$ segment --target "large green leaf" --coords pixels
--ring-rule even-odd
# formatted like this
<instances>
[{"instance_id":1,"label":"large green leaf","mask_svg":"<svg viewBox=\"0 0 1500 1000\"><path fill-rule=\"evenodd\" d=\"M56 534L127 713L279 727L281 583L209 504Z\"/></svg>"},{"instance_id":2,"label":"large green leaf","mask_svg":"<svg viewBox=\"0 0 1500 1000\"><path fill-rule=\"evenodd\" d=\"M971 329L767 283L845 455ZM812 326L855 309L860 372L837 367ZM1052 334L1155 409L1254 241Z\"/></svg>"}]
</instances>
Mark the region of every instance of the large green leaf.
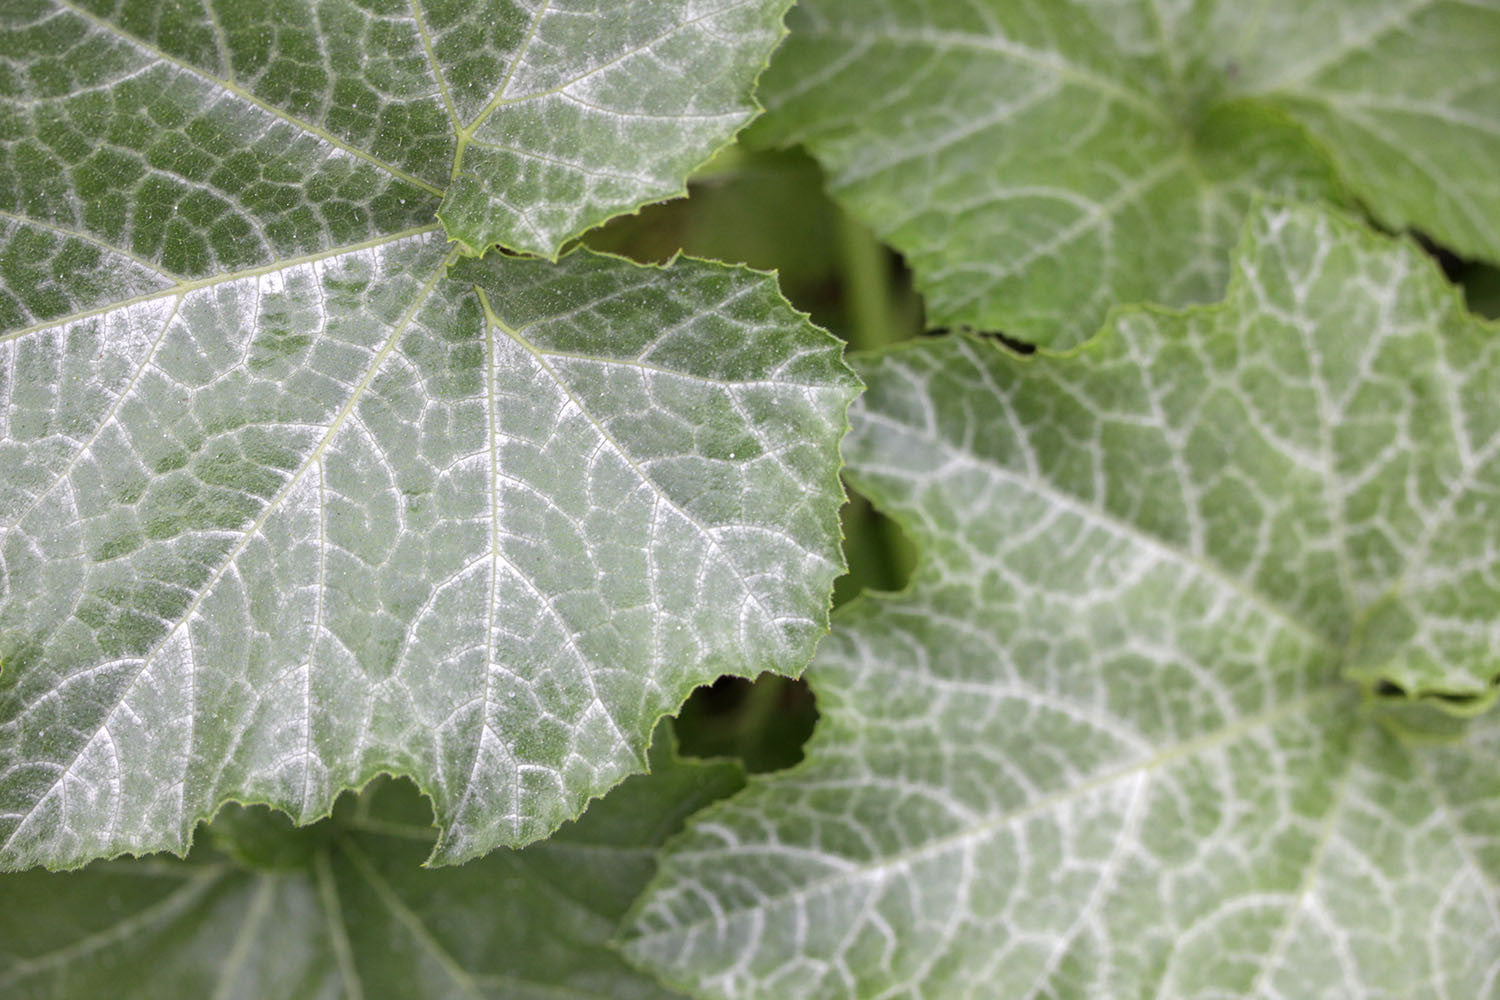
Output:
<instances>
[{"instance_id":1,"label":"large green leaf","mask_svg":"<svg viewBox=\"0 0 1500 1000\"><path fill-rule=\"evenodd\" d=\"M227 798L274 803L305 823L325 812L338 792L385 768L415 777L436 804L444 862L539 837L639 765L654 720L718 673L800 669L822 630L837 557L838 445L854 384L833 341L787 307L769 277L686 260L659 271L581 252L554 264L502 256L463 260L433 218L450 177L462 196L442 214L473 251L496 240L550 254L579 229L672 189L746 118L755 69L779 36L784 0L729 3L449 2L20 0L0 10L0 868L71 865L124 851L184 849L192 826Z\"/></svg>"},{"instance_id":2,"label":"large green leaf","mask_svg":"<svg viewBox=\"0 0 1500 1000\"><path fill-rule=\"evenodd\" d=\"M0 22L0 330L163 287L176 281L313 253L429 223L439 210L451 236L474 254L493 244L553 256L566 240L616 214L683 191L685 178L753 116L752 82L780 38L788 0L478 0L182 0L7 0Z\"/></svg>"},{"instance_id":3,"label":"large green leaf","mask_svg":"<svg viewBox=\"0 0 1500 1000\"><path fill-rule=\"evenodd\" d=\"M229 807L204 831L187 862L150 859L98 863L78 873L0 876L0 993L13 1000L192 997L238 998L462 998L643 1000L671 995L648 978L632 971L605 946L621 916L654 869L654 849L690 813L743 785L737 765L678 762L661 740L652 751L652 774L630 779L546 842L520 851L502 850L461 869L424 870L419 867L433 840L429 809L408 783L381 782L358 797L343 798L331 819L298 831L264 810Z\"/></svg>"},{"instance_id":4,"label":"large green leaf","mask_svg":"<svg viewBox=\"0 0 1500 1000\"><path fill-rule=\"evenodd\" d=\"M770 276L684 259L662 270L580 252L555 263L497 255L457 262L432 232L254 275L196 282L152 298L0 339L0 866L71 865L125 851L184 849L191 828L226 799L272 803L306 823L380 769L413 776L432 798L445 833L435 857L450 862L541 836L639 766L654 721L718 674L801 669L825 627L828 595L837 569L838 446L855 386L835 342L789 309Z\"/></svg>"},{"instance_id":5,"label":"large green leaf","mask_svg":"<svg viewBox=\"0 0 1500 1000\"><path fill-rule=\"evenodd\" d=\"M1362 688L1381 675L1422 690L1489 699L1500 663L1500 329L1469 318L1422 254L1309 209L1257 210L1226 304L1180 313L1128 310L1073 359L1019 358L973 338L932 340L870 360L848 450L853 484L900 520L925 556L909 592L859 601L841 615L809 673L823 716L803 764L703 813L672 846L627 935L626 954L672 981L711 996L1162 996L1492 997L1500 978L1500 720L1489 714L1460 735L1426 745L1395 735L1425 703L1394 706Z\"/></svg>"},{"instance_id":6,"label":"large green leaf","mask_svg":"<svg viewBox=\"0 0 1500 1000\"><path fill-rule=\"evenodd\" d=\"M1232 245L1254 192L1355 198L1387 227L1417 227L1463 254L1500 261L1500 43L1500 5L1493 0L1371 0L1165 3L1147 0L805 0L793 14L791 36L764 81L767 136L807 143L828 169L833 190L912 262L935 323L998 330L1039 343L1073 345L1094 332L1110 305L1148 300L1178 305L1215 299L1223 292Z\"/></svg>"}]
</instances>

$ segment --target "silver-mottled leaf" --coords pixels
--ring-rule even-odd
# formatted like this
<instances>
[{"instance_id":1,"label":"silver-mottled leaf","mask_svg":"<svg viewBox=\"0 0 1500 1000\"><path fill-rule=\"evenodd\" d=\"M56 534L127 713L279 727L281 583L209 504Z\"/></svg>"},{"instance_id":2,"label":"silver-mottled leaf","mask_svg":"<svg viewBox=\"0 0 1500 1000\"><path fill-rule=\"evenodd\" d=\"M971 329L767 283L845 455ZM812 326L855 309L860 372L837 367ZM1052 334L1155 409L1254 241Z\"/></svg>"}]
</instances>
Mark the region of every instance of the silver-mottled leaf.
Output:
<instances>
[{"instance_id":1,"label":"silver-mottled leaf","mask_svg":"<svg viewBox=\"0 0 1500 1000\"><path fill-rule=\"evenodd\" d=\"M438 232L424 232L273 269L194 282L95 314L23 330L0 338L0 865L68 866L126 851L183 850L192 827L225 800L271 802L305 823L325 813L338 793L384 770L413 776L432 799L444 834L434 857L447 863L541 836L641 765L651 727L694 687L721 674L801 669L825 628L827 597L837 569L838 446L856 382L839 359L839 344L787 307L770 276L686 259L659 270L580 252L555 263L500 256L455 261Z\"/></svg>"},{"instance_id":2,"label":"silver-mottled leaf","mask_svg":"<svg viewBox=\"0 0 1500 1000\"><path fill-rule=\"evenodd\" d=\"M1435 743L1400 737L1429 704L1387 706L1370 691L1378 677L1478 707L1493 698L1500 645L1500 330L1469 317L1422 254L1311 209L1258 210L1226 304L1184 312L1128 310L1073 358L1018 358L978 339L931 340L869 360L849 448L851 481L906 526L925 558L910 592L864 599L842 612L809 672L823 715L802 767L754 781L746 792L704 812L667 848L661 876L639 906L624 946L632 960L703 995L729 997L1490 997L1500 984L1500 719L1491 714Z\"/></svg>"},{"instance_id":3,"label":"silver-mottled leaf","mask_svg":"<svg viewBox=\"0 0 1500 1000\"><path fill-rule=\"evenodd\" d=\"M494 244L554 257L566 241L609 218L683 191L685 179L755 115L754 81L779 39L789 0L478 0L181 0L9 0L0 14L0 235L8 266L0 269L0 330L201 277L322 252L429 223L439 211L451 237L478 255Z\"/></svg>"}]
</instances>

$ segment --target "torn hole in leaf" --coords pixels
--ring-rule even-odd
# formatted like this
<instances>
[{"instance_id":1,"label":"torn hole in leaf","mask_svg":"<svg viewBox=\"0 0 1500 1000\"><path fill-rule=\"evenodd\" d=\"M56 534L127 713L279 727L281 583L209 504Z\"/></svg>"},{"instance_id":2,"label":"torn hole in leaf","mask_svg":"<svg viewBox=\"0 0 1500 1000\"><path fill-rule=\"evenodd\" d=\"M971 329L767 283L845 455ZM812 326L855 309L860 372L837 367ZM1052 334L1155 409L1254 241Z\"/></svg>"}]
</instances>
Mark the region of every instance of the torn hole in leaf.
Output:
<instances>
[{"instance_id":1,"label":"torn hole in leaf","mask_svg":"<svg viewBox=\"0 0 1500 1000\"><path fill-rule=\"evenodd\" d=\"M693 692L674 722L681 755L702 758L737 757L749 772L758 773L788 768L802 759L802 749L819 718L814 694L806 682L766 672L752 681L740 677L726 676Z\"/></svg>"}]
</instances>

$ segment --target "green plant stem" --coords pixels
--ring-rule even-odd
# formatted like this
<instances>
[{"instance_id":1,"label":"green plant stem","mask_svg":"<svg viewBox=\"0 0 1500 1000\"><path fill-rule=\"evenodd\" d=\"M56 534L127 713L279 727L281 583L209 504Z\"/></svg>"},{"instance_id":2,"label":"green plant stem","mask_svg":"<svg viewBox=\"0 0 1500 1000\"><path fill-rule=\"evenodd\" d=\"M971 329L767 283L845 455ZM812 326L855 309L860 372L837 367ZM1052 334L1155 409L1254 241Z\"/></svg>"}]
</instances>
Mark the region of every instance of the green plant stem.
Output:
<instances>
[{"instance_id":1,"label":"green plant stem","mask_svg":"<svg viewBox=\"0 0 1500 1000\"><path fill-rule=\"evenodd\" d=\"M840 260L846 315L846 335L851 347L856 350L874 350L904 339L897 321L897 309L891 281L891 261L889 252L864 225L846 214L840 213L838 225Z\"/></svg>"},{"instance_id":2,"label":"green plant stem","mask_svg":"<svg viewBox=\"0 0 1500 1000\"><path fill-rule=\"evenodd\" d=\"M759 743L763 738L763 732L778 710L785 686L789 681L777 676L762 676L750 687L737 719L734 741L737 755L742 759L748 759L759 750Z\"/></svg>"},{"instance_id":3,"label":"green plant stem","mask_svg":"<svg viewBox=\"0 0 1500 1000\"><path fill-rule=\"evenodd\" d=\"M845 333L851 348L860 351L876 350L900 341L907 336L892 280L892 262L890 252L867 227L846 213L838 216L838 239L846 318ZM864 505L859 505L848 520L846 545L862 545L869 556L872 569L867 585L880 589L895 589L903 578L906 561L897 528Z\"/></svg>"}]
</instances>

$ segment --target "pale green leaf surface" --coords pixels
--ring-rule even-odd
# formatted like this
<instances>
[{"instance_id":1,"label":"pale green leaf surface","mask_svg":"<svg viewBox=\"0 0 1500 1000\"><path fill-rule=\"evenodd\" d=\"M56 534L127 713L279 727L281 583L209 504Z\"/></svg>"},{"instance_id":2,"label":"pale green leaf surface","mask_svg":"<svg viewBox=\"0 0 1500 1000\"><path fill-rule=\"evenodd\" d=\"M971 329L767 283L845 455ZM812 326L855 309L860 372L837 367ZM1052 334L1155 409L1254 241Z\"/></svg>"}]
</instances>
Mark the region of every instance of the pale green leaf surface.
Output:
<instances>
[{"instance_id":1,"label":"pale green leaf surface","mask_svg":"<svg viewBox=\"0 0 1500 1000\"><path fill-rule=\"evenodd\" d=\"M681 193L685 178L753 116L752 83L779 38L787 0L681 0L617 3L594 0L381 0L369 4L346 0L10 0L0 19L0 330L45 320L175 283L353 244L431 222L440 206L451 235L476 254L495 244L554 257L567 239L645 202Z\"/></svg>"},{"instance_id":2,"label":"pale green leaf surface","mask_svg":"<svg viewBox=\"0 0 1500 1000\"><path fill-rule=\"evenodd\" d=\"M1233 244L1254 193L1357 200L1388 228L1415 227L1469 257L1500 259L1500 49L1500 6L1492 0L1379 0L1333 3L1127 0L806 0L791 15L791 35L763 81L764 138L807 144L828 170L833 191L912 263L935 325L969 325L1059 347L1090 337L1114 304L1148 301L1177 305L1214 300L1223 294Z\"/></svg>"},{"instance_id":3,"label":"pale green leaf surface","mask_svg":"<svg viewBox=\"0 0 1500 1000\"><path fill-rule=\"evenodd\" d=\"M652 751L652 774L631 778L546 842L518 851L504 849L460 869L423 870L420 866L433 841L429 809L409 783L384 782L340 802L333 819L297 831L262 809L228 808L204 831L187 862L152 859L98 863L78 873L0 875L0 994L15 1000L76 1000L181 997L299 1000L303 998L504 998L508 1000L656 1000L676 996L628 967L606 945L621 916L654 869L654 850L685 815L743 786L736 764L680 762L661 740Z\"/></svg>"},{"instance_id":4,"label":"pale green leaf surface","mask_svg":"<svg viewBox=\"0 0 1500 1000\"><path fill-rule=\"evenodd\" d=\"M126 305L0 338L0 867L69 866L127 851L184 850L192 827L226 799L270 803L308 823L379 770L412 776L431 797L444 833L434 857L449 863L542 836L640 765L651 728L696 686L722 674L801 669L822 632L838 561L839 445L855 386L836 341L787 307L771 276L684 258L661 270L579 251L555 263L500 255L460 260L430 231L256 273L201 280Z\"/></svg>"},{"instance_id":5,"label":"pale green leaf surface","mask_svg":"<svg viewBox=\"0 0 1500 1000\"><path fill-rule=\"evenodd\" d=\"M698 816L673 844L623 939L631 960L707 997L1327 996L1476 998L1500 992L1500 720L1491 713L1442 743L1405 743L1376 719L1393 710L1360 689L1375 675L1480 701L1492 696L1500 638L1500 426L1496 327L1470 319L1421 253L1310 209L1258 209L1225 304L1178 313L1127 309L1073 358L1022 358L966 336L929 341L870 359L847 450L852 484L898 519L920 546L924 561L907 593L862 599L842 614L808 672L823 716L803 763ZM1360 639L1360 621L1398 621L1375 647Z\"/></svg>"}]
</instances>

